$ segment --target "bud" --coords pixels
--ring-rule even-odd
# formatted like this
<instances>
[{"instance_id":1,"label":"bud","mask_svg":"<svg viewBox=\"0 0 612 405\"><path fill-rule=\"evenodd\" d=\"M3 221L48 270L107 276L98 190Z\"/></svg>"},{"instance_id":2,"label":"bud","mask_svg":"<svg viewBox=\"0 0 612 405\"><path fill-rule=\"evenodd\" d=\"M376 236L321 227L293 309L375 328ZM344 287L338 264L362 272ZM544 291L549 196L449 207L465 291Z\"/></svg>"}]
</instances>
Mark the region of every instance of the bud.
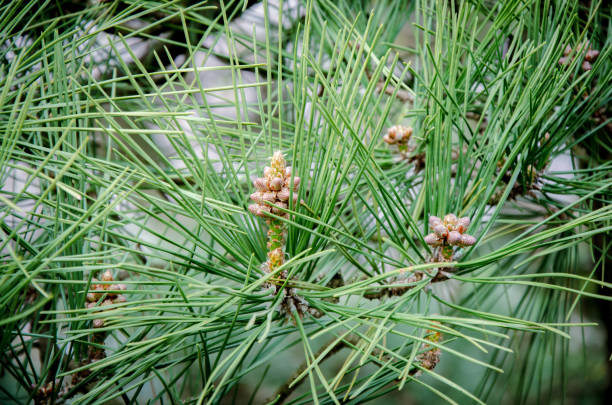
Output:
<instances>
[{"instance_id":1,"label":"bud","mask_svg":"<svg viewBox=\"0 0 612 405\"><path fill-rule=\"evenodd\" d=\"M127 301L126 297L123 295L118 295L113 301L113 303L123 303Z\"/></svg>"},{"instance_id":2,"label":"bud","mask_svg":"<svg viewBox=\"0 0 612 405\"><path fill-rule=\"evenodd\" d=\"M113 281L113 278L112 274L110 270L106 270L103 274L102 276L102 280L105 281Z\"/></svg>"},{"instance_id":3,"label":"bud","mask_svg":"<svg viewBox=\"0 0 612 405\"><path fill-rule=\"evenodd\" d=\"M264 192L262 198L263 201L274 202L276 199L276 193L272 192Z\"/></svg>"},{"instance_id":4,"label":"bud","mask_svg":"<svg viewBox=\"0 0 612 405\"><path fill-rule=\"evenodd\" d=\"M270 182L270 189L274 191L277 191L281 189L283 185L283 180L279 177L274 177Z\"/></svg>"},{"instance_id":5,"label":"bud","mask_svg":"<svg viewBox=\"0 0 612 405\"><path fill-rule=\"evenodd\" d=\"M448 230L445 226L440 223L436 224L438 225L435 225L433 230L436 235L440 238L443 238L447 236L448 234Z\"/></svg>"},{"instance_id":6,"label":"bud","mask_svg":"<svg viewBox=\"0 0 612 405\"><path fill-rule=\"evenodd\" d=\"M288 201L290 196L290 191L289 189L285 187L286 188L280 189L282 190L277 193L277 198L281 201Z\"/></svg>"},{"instance_id":7,"label":"bud","mask_svg":"<svg viewBox=\"0 0 612 405\"><path fill-rule=\"evenodd\" d=\"M91 293L87 293L86 297L87 301L94 302L96 302L99 297L99 294L93 293L89 292Z\"/></svg>"},{"instance_id":8,"label":"bud","mask_svg":"<svg viewBox=\"0 0 612 405\"><path fill-rule=\"evenodd\" d=\"M429 224L432 229L436 226L435 225L442 222L440 218L436 216L430 216L429 219Z\"/></svg>"},{"instance_id":9,"label":"bud","mask_svg":"<svg viewBox=\"0 0 612 405\"><path fill-rule=\"evenodd\" d=\"M563 66L568 64L569 60L569 58L567 57L561 57L558 61L559 64Z\"/></svg>"},{"instance_id":10,"label":"bud","mask_svg":"<svg viewBox=\"0 0 612 405\"><path fill-rule=\"evenodd\" d=\"M287 209L287 204L282 202L277 202L275 207L274 205L271 210L274 214L280 215L285 214L278 208Z\"/></svg>"},{"instance_id":11,"label":"bud","mask_svg":"<svg viewBox=\"0 0 612 405\"><path fill-rule=\"evenodd\" d=\"M477 239L473 236L469 235L462 235L461 240L461 244L464 246L471 246L475 244L476 240Z\"/></svg>"},{"instance_id":12,"label":"bud","mask_svg":"<svg viewBox=\"0 0 612 405\"><path fill-rule=\"evenodd\" d=\"M250 195L250 199L255 202L258 203L262 203L263 201L263 192L255 192Z\"/></svg>"},{"instance_id":13,"label":"bud","mask_svg":"<svg viewBox=\"0 0 612 405\"><path fill-rule=\"evenodd\" d=\"M411 136L413 131L411 127L406 127L399 125L395 125L387 130L387 134L383 136L383 141L390 144L400 143L401 144L406 144Z\"/></svg>"},{"instance_id":14,"label":"bud","mask_svg":"<svg viewBox=\"0 0 612 405\"><path fill-rule=\"evenodd\" d=\"M454 227L454 226L457 222L457 218L456 215L452 214L447 214L444 218L444 224L448 226L450 225Z\"/></svg>"},{"instance_id":15,"label":"bud","mask_svg":"<svg viewBox=\"0 0 612 405\"><path fill-rule=\"evenodd\" d=\"M431 234L426 235L424 238L425 243L433 247L442 245L442 240L437 237L436 234L431 233Z\"/></svg>"},{"instance_id":16,"label":"bud","mask_svg":"<svg viewBox=\"0 0 612 405\"><path fill-rule=\"evenodd\" d=\"M268 190L265 179L263 178L256 178L253 182L254 187L259 191L262 192L268 191Z\"/></svg>"},{"instance_id":17,"label":"bud","mask_svg":"<svg viewBox=\"0 0 612 405\"><path fill-rule=\"evenodd\" d=\"M285 169L285 176L286 178L290 178L292 173L292 168L291 166L287 166Z\"/></svg>"},{"instance_id":18,"label":"bud","mask_svg":"<svg viewBox=\"0 0 612 405\"><path fill-rule=\"evenodd\" d=\"M455 231L450 231L447 238L448 243L453 246L458 245L460 244L462 240L462 236L459 232Z\"/></svg>"},{"instance_id":19,"label":"bud","mask_svg":"<svg viewBox=\"0 0 612 405\"><path fill-rule=\"evenodd\" d=\"M590 62L594 62L596 60L600 53L598 50L589 49L586 53L585 55L585 59Z\"/></svg>"},{"instance_id":20,"label":"bud","mask_svg":"<svg viewBox=\"0 0 612 405\"><path fill-rule=\"evenodd\" d=\"M407 139L406 140L412 136L413 132L413 128L411 127L405 127L404 134L403 132L403 137Z\"/></svg>"},{"instance_id":21,"label":"bud","mask_svg":"<svg viewBox=\"0 0 612 405\"><path fill-rule=\"evenodd\" d=\"M300 177L296 176L295 175L293 182L294 191L295 189L296 191L299 186L301 181Z\"/></svg>"},{"instance_id":22,"label":"bud","mask_svg":"<svg viewBox=\"0 0 612 405\"><path fill-rule=\"evenodd\" d=\"M572 49L570 45L566 45L566 46L563 52L564 56L568 56L571 53Z\"/></svg>"},{"instance_id":23,"label":"bud","mask_svg":"<svg viewBox=\"0 0 612 405\"><path fill-rule=\"evenodd\" d=\"M259 205L255 204L252 204L248 206L248 208L249 212L255 215L259 215Z\"/></svg>"},{"instance_id":24,"label":"bud","mask_svg":"<svg viewBox=\"0 0 612 405\"><path fill-rule=\"evenodd\" d=\"M463 217L459 219L455 228L458 232L463 234L467 229L468 228L470 223L470 219L467 217Z\"/></svg>"},{"instance_id":25,"label":"bud","mask_svg":"<svg viewBox=\"0 0 612 405\"><path fill-rule=\"evenodd\" d=\"M267 177L271 176L272 174L272 168L267 166L265 167L264 168L264 176Z\"/></svg>"},{"instance_id":26,"label":"bud","mask_svg":"<svg viewBox=\"0 0 612 405\"><path fill-rule=\"evenodd\" d=\"M590 71L592 68L591 62L590 64L589 61L585 60L582 64L582 69L585 71Z\"/></svg>"},{"instance_id":27,"label":"bud","mask_svg":"<svg viewBox=\"0 0 612 405\"><path fill-rule=\"evenodd\" d=\"M104 326L104 320L102 319L94 319L93 322L93 327L95 328L99 328Z\"/></svg>"}]
</instances>

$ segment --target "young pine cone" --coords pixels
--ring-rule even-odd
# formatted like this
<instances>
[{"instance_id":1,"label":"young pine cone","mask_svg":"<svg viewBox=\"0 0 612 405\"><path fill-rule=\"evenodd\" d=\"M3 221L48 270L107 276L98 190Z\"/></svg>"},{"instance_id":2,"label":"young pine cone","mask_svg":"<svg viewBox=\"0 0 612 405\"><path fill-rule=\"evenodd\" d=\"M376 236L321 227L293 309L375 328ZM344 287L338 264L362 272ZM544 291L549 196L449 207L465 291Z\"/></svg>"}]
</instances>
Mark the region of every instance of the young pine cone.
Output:
<instances>
[{"instance_id":1,"label":"young pine cone","mask_svg":"<svg viewBox=\"0 0 612 405\"><path fill-rule=\"evenodd\" d=\"M584 59L582 63L581 67L583 71L590 71L592 68L592 63L594 63L598 57L601 51L592 48L589 42L587 40L586 46L580 44L575 53L579 54L584 50L582 49L588 48L584 54ZM574 59L575 55L571 56L570 55L572 52L572 47L569 45L567 45L563 53L564 56L559 59L559 64L564 66L570 64Z\"/></svg>"},{"instance_id":2,"label":"young pine cone","mask_svg":"<svg viewBox=\"0 0 612 405\"><path fill-rule=\"evenodd\" d=\"M289 204L288 202L292 194L293 203L296 204L298 200L298 190L300 182L300 177L294 176L291 180L292 168L286 166L286 162L282 153L279 151L273 155L270 167L264 168L264 177L255 179L253 185L258 190L249 196L255 203L248 206L249 211L256 216L265 217L270 213L287 218L287 214L282 211L282 209L287 209Z\"/></svg>"},{"instance_id":3,"label":"young pine cone","mask_svg":"<svg viewBox=\"0 0 612 405\"><path fill-rule=\"evenodd\" d=\"M443 220L435 216L429 216L429 225L433 233L428 234L424 239L427 244L434 247L447 245L461 247L472 246L476 241L475 237L464 233L467 229L470 223L470 219L468 217L458 218L453 214L447 214Z\"/></svg>"},{"instance_id":4,"label":"young pine cone","mask_svg":"<svg viewBox=\"0 0 612 405\"><path fill-rule=\"evenodd\" d=\"M126 290L126 286L123 284L95 284L91 283L91 289L97 292L93 292L87 293L86 298L88 302L87 304L87 308L91 308L95 307L102 296L106 293L106 298L99 304L102 306L125 302L126 300L125 296L109 290L121 291ZM106 282L113 281L112 271L108 270L103 273L101 279ZM104 319L94 319L93 324L93 328L99 328L104 326ZM93 278L92 281L97 283L98 279Z\"/></svg>"},{"instance_id":5,"label":"young pine cone","mask_svg":"<svg viewBox=\"0 0 612 405\"><path fill-rule=\"evenodd\" d=\"M406 127L399 125L395 125L388 129L387 134L383 136L383 141L389 144L393 144L406 145L408 142L414 130L410 127Z\"/></svg>"}]
</instances>

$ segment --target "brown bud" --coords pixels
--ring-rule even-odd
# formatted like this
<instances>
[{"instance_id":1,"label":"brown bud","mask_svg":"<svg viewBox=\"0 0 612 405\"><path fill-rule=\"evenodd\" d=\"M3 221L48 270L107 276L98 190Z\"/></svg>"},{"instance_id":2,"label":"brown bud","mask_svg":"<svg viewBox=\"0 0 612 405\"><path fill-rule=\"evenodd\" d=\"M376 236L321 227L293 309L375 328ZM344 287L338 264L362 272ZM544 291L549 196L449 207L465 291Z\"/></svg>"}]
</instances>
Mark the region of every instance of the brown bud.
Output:
<instances>
[{"instance_id":1,"label":"brown bud","mask_svg":"<svg viewBox=\"0 0 612 405\"><path fill-rule=\"evenodd\" d=\"M450 227L449 225L453 226L457 223L457 219L456 215L451 213L452 214L447 214L444 218L444 224Z\"/></svg>"},{"instance_id":2,"label":"brown bud","mask_svg":"<svg viewBox=\"0 0 612 405\"><path fill-rule=\"evenodd\" d=\"M594 62L597 58L599 56L600 52L597 50L595 50L591 49L587 51L585 55L585 59L590 62Z\"/></svg>"},{"instance_id":3,"label":"brown bud","mask_svg":"<svg viewBox=\"0 0 612 405\"><path fill-rule=\"evenodd\" d=\"M99 328L104 326L104 320L102 319L94 319L93 322L93 327L95 328Z\"/></svg>"},{"instance_id":4,"label":"brown bud","mask_svg":"<svg viewBox=\"0 0 612 405\"><path fill-rule=\"evenodd\" d=\"M582 69L585 71L590 71L592 68L591 62L590 64L589 61L584 60L582 64Z\"/></svg>"},{"instance_id":5,"label":"brown bud","mask_svg":"<svg viewBox=\"0 0 612 405\"><path fill-rule=\"evenodd\" d=\"M268 191L268 190L265 179L263 178L256 178L253 182L253 184L256 189L261 192Z\"/></svg>"},{"instance_id":6,"label":"brown bud","mask_svg":"<svg viewBox=\"0 0 612 405\"><path fill-rule=\"evenodd\" d=\"M273 178L270 182L270 189L274 191L278 191L282 188L283 184L283 179L279 178L281 177L275 177L277 178Z\"/></svg>"},{"instance_id":7,"label":"brown bud","mask_svg":"<svg viewBox=\"0 0 612 405\"><path fill-rule=\"evenodd\" d=\"M262 197L263 201L274 202L276 199L276 193L274 192L265 192Z\"/></svg>"},{"instance_id":8,"label":"brown bud","mask_svg":"<svg viewBox=\"0 0 612 405\"><path fill-rule=\"evenodd\" d=\"M570 45L567 45L564 50L563 52L564 56L568 56L572 51L572 49Z\"/></svg>"},{"instance_id":9,"label":"brown bud","mask_svg":"<svg viewBox=\"0 0 612 405\"><path fill-rule=\"evenodd\" d=\"M112 274L110 270L106 270L103 274L102 276L102 280L105 281L113 281L113 278Z\"/></svg>"},{"instance_id":10,"label":"brown bud","mask_svg":"<svg viewBox=\"0 0 612 405\"><path fill-rule=\"evenodd\" d=\"M426 235L424 238L425 243L433 247L442 245L442 240L438 238L436 234L433 233Z\"/></svg>"},{"instance_id":11,"label":"brown bud","mask_svg":"<svg viewBox=\"0 0 612 405\"><path fill-rule=\"evenodd\" d=\"M249 212L255 215L258 215L259 213L259 208L260 206L256 204L252 204L248 206L248 208Z\"/></svg>"},{"instance_id":12,"label":"brown bud","mask_svg":"<svg viewBox=\"0 0 612 405\"><path fill-rule=\"evenodd\" d=\"M127 301L126 297L123 295L118 295L113 301L113 303L123 303Z\"/></svg>"},{"instance_id":13,"label":"brown bud","mask_svg":"<svg viewBox=\"0 0 612 405\"><path fill-rule=\"evenodd\" d=\"M281 201L288 201L288 200L290 196L290 191L289 189L285 187L286 188L280 189L282 190L277 193L277 198Z\"/></svg>"},{"instance_id":14,"label":"brown bud","mask_svg":"<svg viewBox=\"0 0 612 405\"><path fill-rule=\"evenodd\" d=\"M294 176L293 182L293 186L296 191L299 186L301 181L300 177L296 176Z\"/></svg>"},{"instance_id":15,"label":"brown bud","mask_svg":"<svg viewBox=\"0 0 612 405\"><path fill-rule=\"evenodd\" d=\"M458 232L463 233L466 231L469 226L470 222L470 219L467 217L463 217L459 219L455 228Z\"/></svg>"},{"instance_id":16,"label":"brown bud","mask_svg":"<svg viewBox=\"0 0 612 405\"><path fill-rule=\"evenodd\" d=\"M266 217L266 214L270 213L271 209L268 205L264 206L260 205L259 207L258 205L258 212L259 213L255 214L261 217Z\"/></svg>"},{"instance_id":17,"label":"brown bud","mask_svg":"<svg viewBox=\"0 0 612 405\"><path fill-rule=\"evenodd\" d=\"M396 125L388 129L387 134L382 138L386 143L395 144L395 143L406 144L411 136L413 131L411 127L405 127L400 125Z\"/></svg>"},{"instance_id":18,"label":"brown bud","mask_svg":"<svg viewBox=\"0 0 612 405\"><path fill-rule=\"evenodd\" d=\"M455 231L451 231L448 235L447 240L450 245L458 245L460 244L462 240L462 236L459 232Z\"/></svg>"},{"instance_id":19,"label":"brown bud","mask_svg":"<svg viewBox=\"0 0 612 405\"><path fill-rule=\"evenodd\" d=\"M86 297L87 301L94 302L96 302L99 297L99 294L93 293L89 292L91 293L87 293Z\"/></svg>"},{"instance_id":20,"label":"brown bud","mask_svg":"<svg viewBox=\"0 0 612 405\"><path fill-rule=\"evenodd\" d=\"M262 203L263 201L263 192L255 192L250 195L250 199L255 202L258 203Z\"/></svg>"},{"instance_id":21,"label":"brown bud","mask_svg":"<svg viewBox=\"0 0 612 405\"><path fill-rule=\"evenodd\" d=\"M448 234L448 230L443 224L439 223L438 224L434 226L434 232L439 238L443 238L447 236Z\"/></svg>"},{"instance_id":22,"label":"brown bud","mask_svg":"<svg viewBox=\"0 0 612 405\"><path fill-rule=\"evenodd\" d=\"M91 302L87 303L86 307L89 309L90 308L92 308L96 306L96 302Z\"/></svg>"},{"instance_id":23,"label":"brown bud","mask_svg":"<svg viewBox=\"0 0 612 405\"><path fill-rule=\"evenodd\" d=\"M413 130L412 127L402 127L402 142L407 142L412 135L413 134Z\"/></svg>"},{"instance_id":24,"label":"brown bud","mask_svg":"<svg viewBox=\"0 0 612 405\"><path fill-rule=\"evenodd\" d=\"M469 235L465 234L467 235L462 235L461 240L461 244L464 246L471 246L475 244L476 240L477 239L473 236Z\"/></svg>"},{"instance_id":25,"label":"brown bud","mask_svg":"<svg viewBox=\"0 0 612 405\"><path fill-rule=\"evenodd\" d=\"M287 204L282 202L278 202L277 204L276 202L276 206L272 207L272 213L279 215L284 213L278 208L287 209Z\"/></svg>"},{"instance_id":26,"label":"brown bud","mask_svg":"<svg viewBox=\"0 0 612 405\"><path fill-rule=\"evenodd\" d=\"M562 65L567 65L569 61L569 58L567 57L561 57L558 61L559 64Z\"/></svg>"},{"instance_id":27,"label":"brown bud","mask_svg":"<svg viewBox=\"0 0 612 405\"><path fill-rule=\"evenodd\" d=\"M388 134L383 136L383 141L388 144L394 144L395 142L395 140L390 138Z\"/></svg>"}]
</instances>

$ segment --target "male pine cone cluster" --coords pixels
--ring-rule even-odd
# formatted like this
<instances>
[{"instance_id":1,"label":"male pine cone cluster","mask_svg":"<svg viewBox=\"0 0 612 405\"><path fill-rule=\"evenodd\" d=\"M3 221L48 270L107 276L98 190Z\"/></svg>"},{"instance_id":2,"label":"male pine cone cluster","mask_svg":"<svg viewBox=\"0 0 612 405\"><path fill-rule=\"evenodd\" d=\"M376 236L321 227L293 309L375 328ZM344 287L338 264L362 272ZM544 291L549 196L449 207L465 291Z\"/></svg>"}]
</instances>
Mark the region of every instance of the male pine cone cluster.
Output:
<instances>
[{"instance_id":1,"label":"male pine cone cluster","mask_svg":"<svg viewBox=\"0 0 612 405\"><path fill-rule=\"evenodd\" d=\"M456 215L452 214L447 214L442 221L439 217L433 216L429 216L429 225L433 233L428 234L424 239L427 244L433 247L443 246L447 245L461 247L472 246L476 241L475 237L464 233L467 229L470 223L470 219L467 217L463 217L458 219Z\"/></svg>"},{"instance_id":2,"label":"male pine cone cluster","mask_svg":"<svg viewBox=\"0 0 612 405\"><path fill-rule=\"evenodd\" d=\"M109 290L126 290L125 284L92 284L90 289L97 292L94 292L87 293L86 299L88 300L87 308L92 308L96 306L100 298L106 293L106 298L99 304L102 306L125 302L126 302L125 296ZM109 282L114 280L111 271L107 270L102 275L102 281ZM93 319L93 328L99 328L104 326L104 319ZM97 278L93 278L92 282L98 282Z\"/></svg>"},{"instance_id":3,"label":"male pine cone cluster","mask_svg":"<svg viewBox=\"0 0 612 405\"><path fill-rule=\"evenodd\" d=\"M410 127L406 127L399 125L395 125L388 129L387 133L383 137L383 141L389 144L398 144L399 147L407 145L408 142L414 130Z\"/></svg>"},{"instance_id":4,"label":"male pine cone cluster","mask_svg":"<svg viewBox=\"0 0 612 405\"><path fill-rule=\"evenodd\" d=\"M287 214L282 212L281 209L287 209L288 205L288 201L293 190L293 202L297 204L297 193L300 182L300 178L294 175L292 183L291 181L292 167L286 167L286 163L282 153L279 151L272 156L271 167L264 167L264 177L255 179L253 183L257 191L253 193L250 197L256 204L251 204L248 208L251 213L257 216L266 217L270 212L278 216L287 217Z\"/></svg>"},{"instance_id":5,"label":"male pine cone cluster","mask_svg":"<svg viewBox=\"0 0 612 405\"><path fill-rule=\"evenodd\" d=\"M600 54L600 50L592 49L591 45L587 43L588 48L586 51L581 67L583 71L590 71L592 68L592 63L594 63ZM567 45L563 53L564 56L559 59L559 65L566 65L570 64L573 60L575 56L570 56L572 52L572 47L569 45ZM579 45L576 51L579 55L585 47L585 46Z\"/></svg>"}]
</instances>

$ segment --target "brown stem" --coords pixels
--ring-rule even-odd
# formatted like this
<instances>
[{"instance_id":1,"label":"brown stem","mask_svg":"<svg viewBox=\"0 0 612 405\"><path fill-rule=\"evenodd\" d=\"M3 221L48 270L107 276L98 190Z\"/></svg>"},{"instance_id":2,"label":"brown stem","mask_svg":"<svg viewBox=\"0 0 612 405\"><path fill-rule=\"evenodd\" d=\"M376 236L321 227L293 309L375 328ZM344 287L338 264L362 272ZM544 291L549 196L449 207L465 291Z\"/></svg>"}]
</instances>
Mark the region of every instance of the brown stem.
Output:
<instances>
[{"instance_id":1,"label":"brown stem","mask_svg":"<svg viewBox=\"0 0 612 405\"><path fill-rule=\"evenodd\" d=\"M373 292L367 292L362 296L367 299L380 299L386 297L400 296L417 286L415 285L409 285L407 286L393 287L389 287L381 286L379 291ZM438 272L430 281L430 283L434 283L447 280L449 278L447 272L438 271ZM406 282L415 283L422 280L424 276L424 272L417 271L406 280Z\"/></svg>"}]
</instances>

